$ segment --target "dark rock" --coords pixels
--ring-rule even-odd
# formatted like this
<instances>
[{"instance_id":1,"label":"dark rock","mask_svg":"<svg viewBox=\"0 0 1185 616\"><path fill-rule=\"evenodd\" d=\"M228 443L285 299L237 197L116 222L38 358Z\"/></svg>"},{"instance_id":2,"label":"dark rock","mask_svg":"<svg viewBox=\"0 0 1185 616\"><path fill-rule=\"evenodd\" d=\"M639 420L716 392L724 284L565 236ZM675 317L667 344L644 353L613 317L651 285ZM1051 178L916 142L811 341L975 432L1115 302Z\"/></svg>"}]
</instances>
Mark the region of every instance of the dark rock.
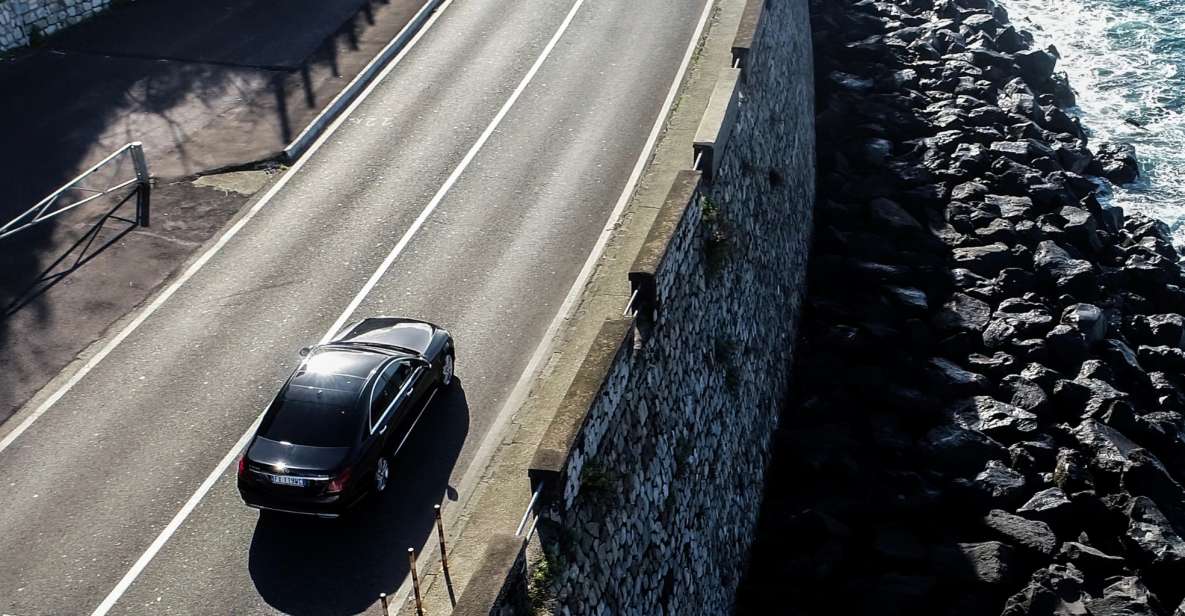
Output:
<instances>
[{"instance_id":1,"label":"dark rock","mask_svg":"<svg viewBox=\"0 0 1185 616\"><path fill-rule=\"evenodd\" d=\"M1153 346L1165 346L1177 348L1185 348L1185 318L1180 315L1171 314L1135 315L1132 319L1132 330L1138 342Z\"/></svg>"},{"instance_id":2,"label":"dark rock","mask_svg":"<svg viewBox=\"0 0 1185 616\"><path fill-rule=\"evenodd\" d=\"M1050 405L1049 397L1039 384L1020 375L1012 374L1003 379L1000 386L1002 393L1007 394L1009 403L1014 406L1034 414L1040 416L1048 410Z\"/></svg>"},{"instance_id":3,"label":"dark rock","mask_svg":"<svg viewBox=\"0 0 1185 616\"><path fill-rule=\"evenodd\" d=\"M957 548L966 563L970 564L971 568L969 572L974 580L987 585L994 585L1006 583L1012 578L1014 554L1012 548L998 541L991 541L978 543L957 543Z\"/></svg>"},{"instance_id":4,"label":"dark rock","mask_svg":"<svg viewBox=\"0 0 1185 616\"><path fill-rule=\"evenodd\" d=\"M1110 555L1083 543L1068 541L1063 543L1059 551L1058 560L1071 563L1089 576L1099 579L1121 574L1125 567L1125 561L1122 557Z\"/></svg>"},{"instance_id":5,"label":"dark rock","mask_svg":"<svg viewBox=\"0 0 1185 616\"><path fill-rule=\"evenodd\" d=\"M1088 346L1092 346L1101 341L1107 335L1107 322L1101 309L1091 304L1078 303L1065 308L1061 317L1061 324L1070 326L1082 336Z\"/></svg>"},{"instance_id":6,"label":"dark rock","mask_svg":"<svg viewBox=\"0 0 1185 616\"><path fill-rule=\"evenodd\" d=\"M1126 544L1139 558L1140 562L1149 568L1176 573L1181 571L1185 565L1185 544L1156 504L1148 498L1141 495L1131 499L1127 511L1128 525L1124 540Z\"/></svg>"},{"instance_id":7,"label":"dark rock","mask_svg":"<svg viewBox=\"0 0 1185 616\"><path fill-rule=\"evenodd\" d=\"M1051 487L1036 493L1027 502L1017 509L1017 513L1029 518L1053 524L1066 519L1070 516L1073 509L1071 502L1062 489L1057 487Z\"/></svg>"},{"instance_id":8,"label":"dark rock","mask_svg":"<svg viewBox=\"0 0 1185 616\"><path fill-rule=\"evenodd\" d=\"M978 354L971 354L968 358L968 366L974 371L997 377L997 378L1006 374L1010 371L1016 362L1015 357L1000 351L996 351L993 355L989 356Z\"/></svg>"},{"instance_id":9,"label":"dark rock","mask_svg":"<svg viewBox=\"0 0 1185 616\"><path fill-rule=\"evenodd\" d=\"M1012 507L1023 498L1026 482L1022 475L999 461L990 460L982 471L978 473L972 481L966 482L974 491L979 493L990 506L1001 507Z\"/></svg>"},{"instance_id":10,"label":"dark rock","mask_svg":"<svg viewBox=\"0 0 1185 616\"><path fill-rule=\"evenodd\" d=\"M955 186L952 190L950 197L952 201L963 202L972 202L981 200L987 194L989 189L981 183L977 182L966 182Z\"/></svg>"},{"instance_id":11,"label":"dark rock","mask_svg":"<svg viewBox=\"0 0 1185 616\"><path fill-rule=\"evenodd\" d=\"M940 331L949 332L963 330L982 332L990 320L991 308L987 303L963 293L954 293L935 317L934 324Z\"/></svg>"},{"instance_id":12,"label":"dark rock","mask_svg":"<svg viewBox=\"0 0 1185 616\"><path fill-rule=\"evenodd\" d=\"M1037 416L1018 407L998 401L988 396L975 396L974 398L957 403L950 410L951 417L963 427L981 432L1000 442L1009 443L1024 439L1026 435L1031 435L1038 430Z\"/></svg>"},{"instance_id":13,"label":"dark rock","mask_svg":"<svg viewBox=\"0 0 1185 616\"><path fill-rule=\"evenodd\" d=\"M1185 351L1179 348L1166 346L1146 346L1142 345L1136 350L1140 365L1147 367L1148 369L1178 374L1185 373Z\"/></svg>"},{"instance_id":14,"label":"dark rock","mask_svg":"<svg viewBox=\"0 0 1185 616\"><path fill-rule=\"evenodd\" d=\"M1027 82L1035 84L1044 83L1052 77L1058 59L1048 51L1036 49L1018 51L1015 55L1015 61L1022 71L1022 75Z\"/></svg>"},{"instance_id":15,"label":"dark rock","mask_svg":"<svg viewBox=\"0 0 1185 616\"><path fill-rule=\"evenodd\" d=\"M999 271L1010 264L1013 258L1008 245L1000 243L994 243L989 245L963 248L957 248L952 252L956 266L965 268L979 275L994 277Z\"/></svg>"},{"instance_id":16,"label":"dark rock","mask_svg":"<svg viewBox=\"0 0 1185 616\"><path fill-rule=\"evenodd\" d=\"M1084 575L1071 564L1054 564L1034 572L1027 586L1007 600L1001 616L1089 616L1085 603L1090 597L1084 590Z\"/></svg>"},{"instance_id":17,"label":"dark rock","mask_svg":"<svg viewBox=\"0 0 1185 616\"><path fill-rule=\"evenodd\" d=\"M913 315L921 315L928 312L928 300L925 292L919 289L911 287L893 286L884 287L886 296L890 303L907 313Z\"/></svg>"},{"instance_id":18,"label":"dark rock","mask_svg":"<svg viewBox=\"0 0 1185 616\"><path fill-rule=\"evenodd\" d=\"M1058 325L1049 331L1045 338L1052 355L1061 366L1077 366L1087 358L1088 347L1085 339L1082 334L1067 325Z\"/></svg>"},{"instance_id":19,"label":"dark rock","mask_svg":"<svg viewBox=\"0 0 1185 616\"><path fill-rule=\"evenodd\" d=\"M1022 219L1029 218L1032 214L1034 206L1032 199L1028 197L1009 196L1001 195L985 195L984 200L985 204L991 207L998 209L1000 216L1014 221L1018 221Z\"/></svg>"},{"instance_id":20,"label":"dark rock","mask_svg":"<svg viewBox=\"0 0 1185 616\"><path fill-rule=\"evenodd\" d=\"M1032 273L1022 269L1016 268L1006 268L1001 271L996 279L996 286L1003 295L1010 296L1017 296L1032 291L1035 287L1035 278Z\"/></svg>"},{"instance_id":21,"label":"dark rock","mask_svg":"<svg viewBox=\"0 0 1185 616\"><path fill-rule=\"evenodd\" d=\"M1091 172L1107 179L1116 184L1126 184L1134 181L1139 175L1139 167L1135 147L1129 144L1100 143L1097 147L1094 163L1091 168Z\"/></svg>"},{"instance_id":22,"label":"dark rock","mask_svg":"<svg viewBox=\"0 0 1185 616\"><path fill-rule=\"evenodd\" d=\"M1128 576L1112 583L1104 589L1102 597L1088 600L1086 606L1092 616L1156 616L1161 613L1159 603L1154 596L1143 584L1139 579L1133 576Z\"/></svg>"},{"instance_id":23,"label":"dark rock","mask_svg":"<svg viewBox=\"0 0 1185 616\"><path fill-rule=\"evenodd\" d=\"M1027 519L995 508L983 518L984 525L992 531L1001 539L1009 543L1023 548L1033 553L1049 558L1053 556L1058 544L1057 540L1053 532L1045 522Z\"/></svg>"},{"instance_id":24,"label":"dark rock","mask_svg":"<svg viewBox=\"0 0 1185 616\"><path fill-rule=\"evenodd\" d=\"M868 207L870 222L875 226L879 226L897 232L920 232L923 228L916 219L897 203L889 199L879 198L871 201Z\"/></svg>"},{"instance_id":25,"label":"dark rock","mask_svg":"<svg viewBox=\"0 0 1185 616\"><path fill-rule=\"evenodd\" d=\"M945 393L956 396L961 395L967 395L987 391L990 386L990 382L984 375L971 372L964 369L952 362L943 358L932 358L929 363L929 373L933 382L940 386Z\"/></svg>"},{"instance_id":26,"label":"dark rock","mask_svg":"<svg viewBox=\"0 0 1185 616\"><path fill-rule=\"evenodd\" d=\"M934 465L959 473L978 472L988 460L1002 460L1008 457L1005 447L981 432L951 423L941 425L928 432L920 445L926 457L930 459Z\"/></svg>"},{"instance_id":27,"label":"dark rock","mask_svg":"<svg viewBox=\"0 0 1185 616\"><path fill-rule=\"evenodd\" d=\"M1073 495L1080 492L1094 489L1094 478L1086 464L1084 456L1075 450L1064 448L1059 450L1053 475L1053 479L1057 486L1066 494Z\"/></svg>"},{"instance_id":28,"label":"dark rock","mask_svg":"<svg viewBox=\"0 0 1185 616\"><path fill-rule=\"evenodd\" d=\"M1120 432L1101 422L1088 418L1073 430L1073 435L1092 457L1091 466L1095 471L1110 475L1119 476L1130 466L1130 455L1140 447Z\"/></svg>"},{"instance_id":29,"label":"dark rock","mask_svg":"<svg viewBox=\"0 0 1185 616\"><path fill-rule=\"evenodd\" d=\"M1092 294L1094 286L1094 268L1089 262L1074 258L1064 249L1055 242L1047 240L1039 243L1033 257L1034 265L1040 274L1060 291L1078 296L1084 296Z\"/></svg>"},{"instance_id":30,"label":"dark rock","mask_svg":"<svg viewBox=\"0 0 1185 616\"><path fill-rule=\"evenodd\" d=\"M1021 371L1021 376L1040 385L1046 391L1052 391L1057 382L1063 378L1060 373L1039 363L1030 363Z\"/></svg>"},{"instance_id":31,"label":"dark rock","mask_svg":"<svg viewBox=\"0 0 1185 616\"><path fill-rule=\"evenodd\" d=\"M1053 466L1057 450L1052 442L1043 440L1033 440L1031 441L1023 441L1010 445L1008 449L1010 456L1010 466L1024 475L1028 478L1035 478L1039 476L1046 470Z\"/></svg>"}]
</instances>

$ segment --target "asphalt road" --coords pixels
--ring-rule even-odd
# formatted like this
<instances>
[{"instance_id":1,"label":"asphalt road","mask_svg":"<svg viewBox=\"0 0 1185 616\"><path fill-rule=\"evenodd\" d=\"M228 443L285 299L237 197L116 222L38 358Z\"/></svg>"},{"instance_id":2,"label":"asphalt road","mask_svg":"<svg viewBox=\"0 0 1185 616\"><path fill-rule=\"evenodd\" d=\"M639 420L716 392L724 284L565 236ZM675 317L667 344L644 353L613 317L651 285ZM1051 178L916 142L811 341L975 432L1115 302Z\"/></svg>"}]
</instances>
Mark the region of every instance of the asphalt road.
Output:
<instances>
[{"instance_id":1,"label":"asphalt road","mask_svg":"<svg viewBox=\"0 0 1185 616\"><path fill-rule=\"evenodd\" d=\"M330 139L212 259L0 456L0 614L87 614L100 604L253 422L297 360L296 350L319 339L345 309L479 139L568 15L577 0L456 1ZM581 268L630 175L699 19L705 0L586 0L516 104L354 313L357 317L384 313L425 318L449 328L457 339L460 389L434 405L396 467L394 482L384 498L344 523L262 516L239 502L231 470L226 472L122 596L111 614L358 613L399 586L407 572L405 550L429 539L431 506L454 491L497 416Z\"/></svg>"}]
</instances>

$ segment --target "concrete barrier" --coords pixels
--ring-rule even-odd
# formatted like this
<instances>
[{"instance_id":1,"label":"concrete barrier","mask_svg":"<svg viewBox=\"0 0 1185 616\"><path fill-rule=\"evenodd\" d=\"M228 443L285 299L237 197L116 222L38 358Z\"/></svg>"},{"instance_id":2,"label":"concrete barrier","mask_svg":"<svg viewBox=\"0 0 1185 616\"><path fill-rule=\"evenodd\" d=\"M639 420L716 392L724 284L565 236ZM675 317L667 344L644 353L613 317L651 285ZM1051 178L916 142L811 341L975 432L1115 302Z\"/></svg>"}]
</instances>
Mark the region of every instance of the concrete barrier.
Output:
<instances>
[{"instance_id":1,"label":"concrete barrier","mask_svg":"<svg viewBox=\"0 0 1185 616\"><path fill-rule=\"evenodd\" d=\"M741 73L740 69L731 68L724 70L716 85L694 140L694 154L700 162L699 169L704 172L704 180L711 182L717 173L735 121L739 94L738 85Z\"/></svg>"},{"instance_id":2,"label":"concrete barrier","mask_svg":"<svg viewBox=\"0 0 1185 616\"><path fill-rule=\"evenodd\" d=\"M374 80L386 67L410 42L419 32L444 0L429 0L392 40L331 102L282 152L285 160L289 165L306 152L312 145L329 127Z\"/></svg>"}]
</instances>

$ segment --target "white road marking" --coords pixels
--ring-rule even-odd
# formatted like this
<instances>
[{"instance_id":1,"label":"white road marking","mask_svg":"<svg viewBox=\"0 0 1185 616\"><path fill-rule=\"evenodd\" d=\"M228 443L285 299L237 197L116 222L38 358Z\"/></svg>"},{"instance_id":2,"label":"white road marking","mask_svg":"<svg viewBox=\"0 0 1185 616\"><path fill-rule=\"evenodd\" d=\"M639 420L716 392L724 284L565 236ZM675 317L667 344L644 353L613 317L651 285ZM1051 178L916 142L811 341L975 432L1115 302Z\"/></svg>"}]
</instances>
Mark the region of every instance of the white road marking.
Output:
<instances>
[{"instance_id":1,"label":"white road marking","mask_svg":"<svg viewBox=\"0 0 1185 616\"><path fill-rule=\"evenodd\" d=\"M578 302L602 255L624 210L632 198L664 128L715 4L715 0L708 0L664 102L630 176L594 247L512 391L498 413L488 432L457 487L458 497L455 505L443 510L446 526L452 527L472 496L502 438L506 425L522 405L529 394L546 358L553 354L555 337L563 323L571 318ZM439 554L439 545L428 538L418 561L418 570L422 579L427 568ZM392 596L391 605L399 606L398 613L411 595L411 582L408 576Z\"/></svg>"},{"instance_id":2,"label":"white road marking","mask_svg":"<svg viewBox=\"0 0 1185 616\"><path fill-rule=\"evenodd\" d=\"M448 193L494 132L528 86L570 25L585 0L577 0L556 32L523 79L475 143L396 245L322 338L322 342L328 341L347 321ZM264 416L262 412L185 504L93 613L92 616L105 616L206 495L247 444ZM378 78L315 145L300 162L307 160L384 77L426 31L449 4L447 2L421 32ZM299 168L295 165L290 174Z\"/></svg>"}]
</instances>

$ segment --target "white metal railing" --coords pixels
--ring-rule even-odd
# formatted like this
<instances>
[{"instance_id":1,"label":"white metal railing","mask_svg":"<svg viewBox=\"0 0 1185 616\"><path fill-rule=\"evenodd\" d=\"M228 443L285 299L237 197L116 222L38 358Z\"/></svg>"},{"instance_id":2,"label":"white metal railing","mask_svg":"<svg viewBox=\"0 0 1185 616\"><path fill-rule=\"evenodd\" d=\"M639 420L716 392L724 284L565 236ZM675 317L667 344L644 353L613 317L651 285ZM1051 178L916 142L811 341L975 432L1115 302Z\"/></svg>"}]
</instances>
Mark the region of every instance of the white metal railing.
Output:
<instances>
[{"instance_id":1,"label":"white metal railing","mask_svg":"<svg viewBox=\"0 0 1185 616\"><path fill-rule=\"evenodd\" d=\"M133 142L124 146L97 163L17 217L0 227L0 240L105 196L136 184L138 190L136 223L140 226L149 226L149 203L150 177L141 142ZM112 180L106 188L85 187L79 184L126 153L131 157L136 177L122 181ZM69 192L93 193L66 205L55 205L60 197Z\"/></svg>"}]
</instances>

